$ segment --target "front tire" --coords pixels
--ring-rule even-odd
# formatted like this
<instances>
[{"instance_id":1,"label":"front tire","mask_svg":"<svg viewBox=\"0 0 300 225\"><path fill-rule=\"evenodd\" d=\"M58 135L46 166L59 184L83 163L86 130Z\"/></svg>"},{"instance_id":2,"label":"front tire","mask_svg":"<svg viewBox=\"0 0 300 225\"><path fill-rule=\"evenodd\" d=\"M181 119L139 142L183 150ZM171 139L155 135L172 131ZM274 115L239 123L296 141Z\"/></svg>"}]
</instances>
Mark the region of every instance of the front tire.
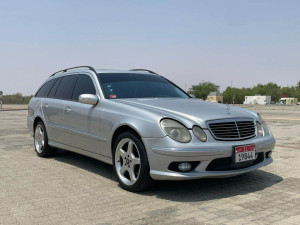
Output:
<instances>
[{"instance_id":1,"label":"front tire","mask_svg":"<svg viewBox=\"0 0 300 225\"><path fill-rule=\"evenodd\" d=\"M46 128L43 122L41 121L40 121L36 124L35 128L34 137L34 142L35 150L38 156L41 157L45 157L54 156L56 152L56 149L48 145L48 138Z\"/></svg>"},{"instance_id":2,"label":"front tire","mask_svg":"<svg viewBox=\"0 0 300 225\"><path fill-rule=\"evenodd\" d=\"M113 162L114 170L120 185L123 189L134 192L140 191L149 188L152 183L152 180L150 176L150 170L147 156L145 148L140 138L135 132L128 131L119 135L116 140L113 147Z\"/></svg>"}]
</instances>

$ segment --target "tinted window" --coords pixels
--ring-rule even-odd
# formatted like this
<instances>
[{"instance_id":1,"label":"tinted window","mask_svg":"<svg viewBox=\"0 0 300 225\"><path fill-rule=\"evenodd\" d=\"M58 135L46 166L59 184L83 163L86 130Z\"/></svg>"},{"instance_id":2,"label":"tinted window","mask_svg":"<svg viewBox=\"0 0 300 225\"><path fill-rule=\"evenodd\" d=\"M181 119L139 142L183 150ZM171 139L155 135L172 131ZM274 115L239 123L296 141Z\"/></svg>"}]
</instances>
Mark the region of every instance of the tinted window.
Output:
<instances>
[{"instance_id":1,"label":"tinted window","mask_svg":"<svg viewBox=\"0 0 300 225\"><path fill-rule=\"evenodd\" d=\"M55 84L53 86L50 91L48 95L48 98L54 98L54 96L56 92L58 86L60 82L61 78L57 78L54 80L56 80Z\"/></svg>"},{"instance_id":2,"label":"tinted window","mask_svg":"<svg viewBox=\"0 0 300 225\"><path fill-rule=\"evenodd\" d=\"M77 76L76 75L72 75L70 76L66 76L61 79L63 80L61 80L55 95L55 98L60 99L71 99L72 92L75 82L77 78Z\"/></svg>"},{"instance_id":3,"label":"tinted window","mask_svg":"<svg viewBox=\"0 0 300 225\"><path fill-rule=\"evenodd\" d=\"M42 86L39 90L35 96L38 97L47 97L48 94L50 90L54 84L55 83L55 79L53 79L49 81Z\"/></svg>"},{"instance_id":4,"label":"tinted window","mask_svg":"<svg viewBox=\"0 0 300 225\"><path fill-rule=\"evenodd\" d=\"M76 82L73 92L72 99L78 101L80 95L83 94L96 94L96 92L92 79L87 75L79 75L79 76Z\"/></svg>"},{"instance_id":5,"label":"tinted window","mask_svg":"<svg viewBox=\"0 0 300 225\"><path fill-rule=\"evenodd\" d=\"M127 73L117 74L111 73L107 74L101 73L97 75L100 82L103 90L106 97L111 99L116 98L190 98L187 94L175 85L164 78L160 76L156 75L140 74L133 74Z\"/></svg>"}]
</instances>

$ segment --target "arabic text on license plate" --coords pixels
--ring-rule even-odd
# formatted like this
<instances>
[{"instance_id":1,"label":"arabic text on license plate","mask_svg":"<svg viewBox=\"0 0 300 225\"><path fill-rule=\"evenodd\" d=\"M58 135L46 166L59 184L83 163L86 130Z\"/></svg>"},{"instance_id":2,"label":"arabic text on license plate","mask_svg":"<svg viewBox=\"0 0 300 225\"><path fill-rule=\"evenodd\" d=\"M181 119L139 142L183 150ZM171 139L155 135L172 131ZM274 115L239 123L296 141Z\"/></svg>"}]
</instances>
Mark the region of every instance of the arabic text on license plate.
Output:
<instances>
[{"instance_id":1,"label":"arabic text on license plate","mask_svg":"<svg viewBox=\"0 0 300 225\"><path fill-rule=\"evenodd\" d=\"M235 162L237 163L246 161L255 160L255 145L248 145L244 146L239 146L235 147Z\"/></svg>"}]
</instances>

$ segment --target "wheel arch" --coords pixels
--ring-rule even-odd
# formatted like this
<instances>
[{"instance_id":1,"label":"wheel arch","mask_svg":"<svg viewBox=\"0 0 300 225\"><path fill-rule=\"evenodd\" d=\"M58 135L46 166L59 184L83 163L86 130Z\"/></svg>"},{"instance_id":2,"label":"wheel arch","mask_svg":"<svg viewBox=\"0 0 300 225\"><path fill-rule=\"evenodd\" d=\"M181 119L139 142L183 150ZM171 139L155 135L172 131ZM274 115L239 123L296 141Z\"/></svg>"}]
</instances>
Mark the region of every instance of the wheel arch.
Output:
<instances>
[{"instance_id":1,"label":"wheel arch","mask_svg":"<svg viewBox=\"0 0 300 225\"><path fill-rule=\"evenodd\" d=\"M123 133L127 131L131 131L135 133L140 139L144 146L145 146L143 142L141 134L134 128L131 126L127 124L123 124L121 125L114 130L116 131L114 131L112 136L110 145L111 149L111 153L113 153L113 147L118 136Z\"/></svg>"},{"instance_id":2,"label":"wheel arch","mask_svg":"<svg viewBox=\"0 0 300 225\"><path fill-rule=\"evenodd\" d=\"M43 122L45 124L41 117L39 116L38 116L34 119L33 126L33 130L34 130L36 126L39 121Z\"/></svg>"}]
</instances>

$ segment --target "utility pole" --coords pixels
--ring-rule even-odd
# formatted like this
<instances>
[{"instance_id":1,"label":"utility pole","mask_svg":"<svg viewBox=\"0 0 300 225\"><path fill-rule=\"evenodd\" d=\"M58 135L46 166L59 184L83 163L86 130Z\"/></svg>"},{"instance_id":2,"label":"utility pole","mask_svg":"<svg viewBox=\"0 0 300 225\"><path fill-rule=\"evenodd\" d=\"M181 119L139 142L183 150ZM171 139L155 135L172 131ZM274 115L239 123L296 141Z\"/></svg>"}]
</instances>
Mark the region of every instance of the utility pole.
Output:
<instances>
[{"instance_id":1,"label":"utility pole","mask_svg":"<svg viewBox=\"0 0 300 225\"><path fill-rule=\"evenodd\" d=\"M234 106L234 104L235 96L232 96L232 102ZM231 94L232 92L232 85L233 81L231 81Z\"/></svg>"},{"instance_id":2,"label":"utility pole","mask_svg":"<svg viewBox=\"0 0 300 225\"><path fill-rule=\"evenodd\" d=\"M230 95L232 98L232 82L234 81L230 81L231 85L230 83Z\"/></svg>"},{"instance_id":3,"label":"utility pole","mask_svg":"<svg viewBox=\"0 0 300 225\"><path fill-rule=\"evenodd\" d=\"M3 93L4 92L0 91L0 109L2 109L2 97Z\"/></svg>"}]
</instances>

